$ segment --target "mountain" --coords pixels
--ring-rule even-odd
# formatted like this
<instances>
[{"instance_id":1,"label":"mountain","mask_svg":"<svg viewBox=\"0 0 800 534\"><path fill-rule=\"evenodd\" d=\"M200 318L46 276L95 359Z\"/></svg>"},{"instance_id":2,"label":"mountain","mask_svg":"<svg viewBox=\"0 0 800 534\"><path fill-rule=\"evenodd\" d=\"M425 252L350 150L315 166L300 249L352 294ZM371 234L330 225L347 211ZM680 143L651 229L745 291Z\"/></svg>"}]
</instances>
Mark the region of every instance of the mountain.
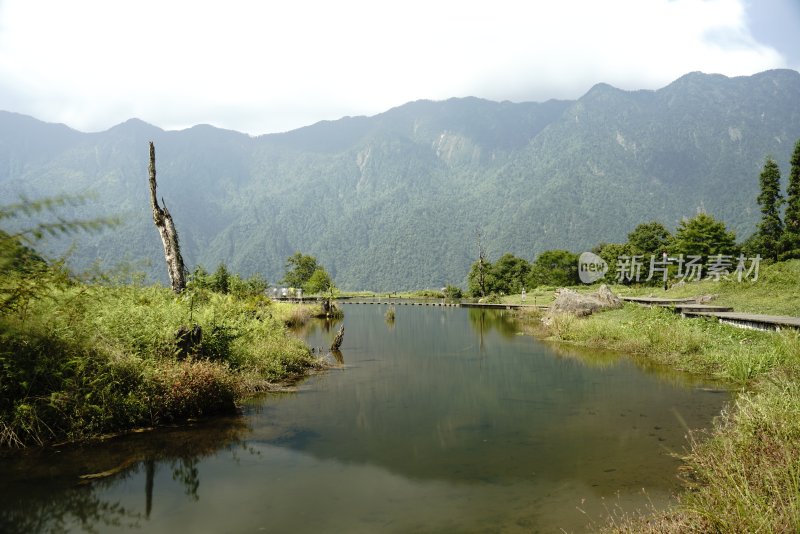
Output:
<instances>
[{"instance_id":1,"label":"mountain","mask_svg":"<svg viewBox=\"0 0 800 534\"><path fill-rule=\"evenodd\" d=\"M389 290L461 284L477 253L476 234L479 230L492 260L507 251L531 260L548 248L567 248L578 253L602 241L622 241L637 223L656 219L673 229L681 218L702 209L725 221L744 240L758 222L758 176L768 153L778 160L785 180L792 148L800 133L800 72L776 69L744 78L691 73L656 91L623 91L601 83L576 100L535 103L494 102L473 98L412 102L371 117L348 117L287 132L256 137L203 125L180 131L165 131L135 119L98 133L83 133L9 112L0 112L0 194L10 202L22 194L30 198L63 193L94 193L96 199L71 209L64 216L121 216L122 226L79 238L71 250L71 262L81 270L97 259L106 267L125 260L157 279L166 280L160 241L152 223L147 191L148 141L155 141L160 192L175 219L187 265L214 269L220 261L244 275L259 271L274 283L282 277L286 258L297 250L316 256L342 288ZM65 252L68 242L48 243L51 255Z\"/></svg>"}]
</instances>

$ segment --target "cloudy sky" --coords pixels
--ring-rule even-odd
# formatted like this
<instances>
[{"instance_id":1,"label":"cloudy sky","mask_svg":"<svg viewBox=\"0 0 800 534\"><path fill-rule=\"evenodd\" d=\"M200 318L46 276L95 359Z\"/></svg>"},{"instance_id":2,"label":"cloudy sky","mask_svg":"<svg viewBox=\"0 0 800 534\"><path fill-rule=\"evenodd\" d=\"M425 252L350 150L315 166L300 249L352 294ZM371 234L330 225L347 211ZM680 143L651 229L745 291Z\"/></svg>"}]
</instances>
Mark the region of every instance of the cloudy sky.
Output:
<instances>
[{"instance_id":1,"label":"cloudy sky","mask_svg":"<svg viewBox=\"0 0 800 534\"><path fill-rule=\"evenodd\" d=\"M165 129L180 129L203 123L255 134L289 130L319 121L350 115L372 115L409 101L473 95L495 100L542 101L551 98L577 99L596 83L605 82L624 89L658 89L691 70L742 76L774 68L800 69L800 0L529 0L455 1L299 0L291 1L251 0L0 0L0 109L24 113L51 122L62 122L82 131L100 131L135 116Z\"/></svg>"}]
</instances>

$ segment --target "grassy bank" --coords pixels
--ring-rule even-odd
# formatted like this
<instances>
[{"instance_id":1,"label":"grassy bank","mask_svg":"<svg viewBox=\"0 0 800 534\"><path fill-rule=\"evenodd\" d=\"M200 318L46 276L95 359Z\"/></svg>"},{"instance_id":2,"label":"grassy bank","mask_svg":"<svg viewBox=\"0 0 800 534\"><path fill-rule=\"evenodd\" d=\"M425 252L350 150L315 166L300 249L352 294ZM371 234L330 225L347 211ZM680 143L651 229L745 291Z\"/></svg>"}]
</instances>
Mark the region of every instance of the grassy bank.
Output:
<instances>
[{"instance_id":1,"label":"grassy bank","mask_svg":"<svg viewBox=\"0 0 800 534\"><path fill-rule=\"evenodd\" d=\"M682 475L688 485L672 509L652 516L627 515L610 519L609 530L619 532L787 532L800 530L800 333L795 331L763 332L744 330L721 324L712 319L684 319L668 310L627 304L622 308L579 319L569 316L557 316L548 327L536 326L537 334L553 340L600 348L624 351L643 361L661 364L727 382L739 392L733 403L715 422L712 431L693 435ZM738 310L761 313L797 315L800 298L800 261L764 266L758 283L704 281L663 292L653 288L624 288L627 293L677 296L718 295L713 303L728 304Z\"/></svg>"},{"instance_id":2,"label":"grassy bank","mask_svg":"<svg viewBox=\"0 0 800 534\"><path fill-rule=\"evenodd\" d=\"M133 428L152 426L235 409L236 401L248 393L267 388L270 382L281 381L303 373L316 362L302 342L287 333L286 325L307 320L316 310L295 305L274 303L262 296L235 297L204 290L187 291L181 297L162 287L104 286L49 277L28 288L20 283L8 283L6 287L23 288L22 298L11 301L0 313L0 448L80 439ZM200 335L180 341L180 327L200 327Z\"/></svg>"}]
</instances>

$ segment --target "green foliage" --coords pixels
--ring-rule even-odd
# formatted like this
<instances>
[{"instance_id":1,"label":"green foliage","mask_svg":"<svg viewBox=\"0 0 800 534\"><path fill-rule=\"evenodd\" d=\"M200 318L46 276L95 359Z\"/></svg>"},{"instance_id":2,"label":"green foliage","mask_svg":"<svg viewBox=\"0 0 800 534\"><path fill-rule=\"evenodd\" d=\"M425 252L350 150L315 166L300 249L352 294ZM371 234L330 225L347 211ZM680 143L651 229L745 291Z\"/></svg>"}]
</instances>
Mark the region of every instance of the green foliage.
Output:
<instances>
[{"instance_id":1,"label":"green foliage","mask_svg":"<svg viewBox=\"0 0 800 534\"><path fill-rule=\"evenodd\" d=\"M619 258L626 256L633 256L633 251L629 243L622 244L618 243L601 243L591 250L603 259L607 264L609 269L605 276L606 281L618 280L618 274L617 263Z\"/></svg>"},{"instance_id":2,"label":"green foliage","mask_svg":"<svg viewBox=\"0 0 800 534\"><path fill-rule=\"evenodd\" d=\"M115 218L68 219L58 214L69 207L75 208L86 203L86 197L78 195L62 195L45 197L37 200L32 200L23 197L16 203L0 206L0 221L36 216L37 220L32 224L12 236L27 241L34 241L39 240L46 236L56 237L75 234L81 232L95 232L118 224L119 220ZM40 220L44 214L49 215L51 220Z\"/></svg>"},{"instance_id":3,"label":"green foliage","mask_svg":"<svg viewBox=\"0 0 800 534\"><path fill-rule=\"evenodd\" d=\"M737 252L735 233L727 230L724 222L717 220L705 213L701 213L690 219L683 219L679 224L670 247L670 254L697 255L702 256L702 261L706 262L709 256L718 254L733 255Z\"/></svg>"},{"instance_id":4,"label":"green foliage","mask_svg":"<svg viewBox=\"0 0 800 534\"><path fill-rule=\"evenodd\" d=\"M784 218L784 232L780 242L781 254L781 259L800 258L800 139L797 140L790 162L791 166L789 181L787 188L786 201L786 208Z\"/></svg>"},{"instance_id":5,"label":"green foliage","mask_svg":"<svg viewBox=\"0 0 800 534\"><path fill-rule=\"evenodd\" d=\"M138 426L146 426L233 409L235 401L250 388L260 388L261 383L299 373L313 362L303 342L287 334L283 321L286 313L263 296L244 299L211 292L204 301L189 293L177 298L166 288L105 287L93 285L74 284L66 289L51 288L45 297L31 300L26 315L5 312L0 318L0 440L5 445L36 443L65 438L71 439ZM202 341L194 356L180 362L175 333L190 317L202 329Z\"/></svg>"},{"instance_id":6,"label":"green foliage","mask_svg":"<svg viewBox=\"0 0 800 534\"><path fill-rule=\"evenodd\" d=\"M780 251L779 241L783 232L783 224L780 218L780 207L783 201L780 189L780 171L776 162L769 156L760 175L760 193L757 197L757 201L761 208L762 217L758 227L758 240L761 250L761 254L766 258L777 259Z\"/></svg>"},{"instance_id":7,"label":"green foliage","mask_svg":"<svg viewBox=\"0 0 800 534\"><path fill-rule=\"evenodd\" d=\"M496 282L491 262L483 258L480 258L471 265L468 275L468 292L473 297L482 297L494 292Z\"/></svg>"},{"instance_id":8,"label":"green foliage","mask_svg":"<svg viewBox=\"0 0 800 534\"><path fill-rule=\"evenodd\" d=\"M202 299L204 292L211 291L223 294L230 294L242 299L263 296L269 287L269 283L260 273L256 273L244 280L239 274L232 274L224 263L221 263L213 275L209 274L202 265L197 266L188 278L187 286L190 290L192 295Z\"/></svg>"},{"instance_id":9,"label":"green foliage","mask_svg":"<svg viewBox=\"0 0 800 534\"><path fill-rule=\"evenodd\" d=\"M468 290L471 296L476 297L492 294L506 294L519 293L526 282L531 269L529 262L525 259L516 257L512 254L507 253L493 263L481 258L474 262L468 275ZM480 284L483 279L483 285Z\"/></svg>"},{"instance_id":10,"label":"green foliage","mask_svg":"<svg viewBox=\"0 0 800 534\"><path fill-rule=\"evenodd\" d=\"M191 290L197 290L210 289L211 283L212 283L208 272L202 265L198 265L192 273L188 276L187 287Z\"/></svg>"},{"instance_id":11,"label":"green foliage","mask_svg":"<svg viewBox=\"0 0 800 534\"><path fill-rule=\"evenodd\" d=\"M297 288L302 288L305 293L310 294L314 294L323 293L333 288L333 282L331 277L322 265L318 264L317 259L313 256L307 255L298 252L287 258L285 267L286 271L282 282L290 287Z\"/></svg>"},{"instance_id":12,"label":"green foliage","mask_svg":"<svg viewBox=\"0 0 800 534\"><path fill-rule=\"evenodd\" d=\"M463 295L461 288L448 284L444 289L444 298L454 300L461 299Z\"/></svg>"},{"instance_id":13,"label":"green foliage","mask_svg":"<svg viewBox=\"0 0 800 534\"><path fill-rule=\"evenodd\" d=\"M566 250L550 250L544 252L537 257L532 266L527 281L528 287L551 286L561 287L575 285L580 283L578 275L578 255Z\"/></svg>"},{"instance_id":14,"label":"green foliage","mask_svg":"<svg viewBox=\"0 0 800 534\"><path fill-rule=\"evenodd\" d=\"M531 265L527 260L516 257L509 253L507 253L502 256L493 264L492 269L494 284L490 291L494 293L511 294L516 294L521 292L531 271Z\"/></svg>"},{"instance_id":15,"label":"green foliage","mask_svg":"<svg viewBox=\"0 0 800 534\"><path fill-rule=\"evenodd\" d=\"M628 304L623 309L609 311L580 320L570 316L555 317L547 331L554 338L592 347L614 349L637 355L644 365L658 364L724 380L747 388L738 393L732 406L724 411L708 436L691 435L691 452L683 457L686 467L684 475L689 487L680 497L680 505L652 517L615 523L614 532L774 532L795 531L800 523L800 412L800 336L796 331L761 332L735 328L710 319L684 319L670 310ZM717 292L721 295L715 303L754 313L798 315L800 260L765 265L757 283L717 282L706 281L686 284L675 297Z\"/></svg>"},{"instance_id":16,"label":"green foliage","mask_svg":"<svg viewBox=\"0 0 800 534\"><path fill-rule=\"evenodd\" d=\"M275 307L263 294L267 282L259 275L246 280L229 273L223 264L211 277L201 266L194 271L189 289L178 298L165 288L88 284L72 279L59 264L50 265L27 244L40 231L55 232L90 229L96 226L63 222L56 224L32 226L39 229L11 235L0 230L0 447L45 443L57 439L73 439L235 409L235 399L266 380L283 378L307 368L313 361L301 341L286 334L282 311L273 313ZM193 321L203 336L187 360L178 346L177 330ZM29 209L27 204L0 209L1 219Z\"/></svg>"},{"instance_id":17,"label":"green foliage","mask_svg":"<svg viewBox=\"0 0 800 534\"><path fill-rule=\"evenodd\" d=\"M653 255L659 255L667 251L671 241L671 234L660 222L652 221L651 222L639 224L632 232L628 234L628 245L631 254L648 256Z\"/></svg>"},{"instance_id":18,"label":"green foliage","mask_svg":"<svg viewBox=\"0 0 800 534\"><path fill-rule=\"evenodd\" d=\"M312 276L319 266L315 257L297 252L286 259L285 274L282 282L290 287L301 288L310 280Z\"/></svg>"},{"instance_id":19,"label":"green foliage","mask_svg":"<svg viewBox=\"0 0 800 534\"><path fill-rule=\"evenodd\" d=\"M519 294L524 287L529 289L541 286L549 286L560 287L578 284L578 255L565 250L549 250L539 255L533 264L522 258L516 257L512 254L506 253L494 263L479 259L472 264L468 277L468 292L473 297L491 297L499 302L502 295ZM483 271L483 292L480 284L481 276L481 267Z\"/></svg>"},{"instance_id":20,"label":"green foliage","mask_svg":"<svg viewBox=\"0 0 800 534\"><path fill-rule=\"evenodd\" d=\"M688 514L706 532L722 531L741 532L795 532L800 524L800 387L795 380L781 378L757 392L740 395L737 399L733 410L725 411L716 423L714 432L709 440L702 442L695 441L690 454L685 457L691 479L698 486L698 490L687 495L685 506Z\"/></svg>"},{"instance_id":21,"label":"green foliage","mask_svg":"<svg viewBox=\"0 0 800 534\"><path fill-rule=\"evenodd\" d=\"M231 281L230 288L233 295L239 298L255 297L264 296L267 290L270 286L265 277L260 273L257 272L244 280L238 275L234 275Z\"/></svg>"},{"instance_id":22,"label":"green foliage","mask_svg":"<svg viewBox=\"0 0 800 534\"><path fill-rule=\"evenodd\" d=\"M224 263L220 263L213 275L211 276L209 288L214 291L225 294L229 292L231 275Z\"/></svg>"},{"instance_id":23,"label":"green foliage","mask_svg":"<svg viewBox=\"0 0 800 534\"><path fill-rule=\"evenodd\" d=\"M474 262L474 225L481 224L488 252L496 260L504 251L586 250L602 240L621 243L638 223L656 219L671 227L690 206L702 205L743 238L753 232L760 216L753 202L759 190L751 168L771 152L783 168L786 139L800 138L800 123L794 119L800 88L800 73L777 69L752 76L733 78L692 73L657 91L621 91L598 85L578 100L535 103L491 102L477 99L413 102L374 117L325 122L288 133L254 137L208 127L169 133L141 123L125 123L109 132L83 134L73 131L57 144L51 140L53 126L8 113L0 113L0 146L4 146L0 198L10 198L20 186L31 192L98 190L99 206L113 206L127 216L119 230L94 234L77 242L69 266L82 271L98 258L111 263L123 258L150 259L149 278L165 280L162 255L150 218L133 216L142 209L141 188L132 187L131 176L144 176L146 160L145 138L170 145L170 181L161 184L182 236L182 251L188 265L227 263L229 270L246 276L259 271L272 281L283 277L286 257L298 250L312 251L340 287L385 291L459 284ZM69 208L68 217L92 217L103 214L84 205ZM57 240L41 250L58 257L70 246L69 240Z\"/></svg>"},{"instance_id":24,"label":"green foliage","mask_svg":"<svg viewBox=\"0 0 800 534\"><path fill-rule=\"evenodd\" d=\"M77 205L83 202L83 197L60 196L40 199L35 201L23 198L20 202L0 207L0 222L48 213L55 220L50 222L28 221L29 225L12 234L0 229L0 313L17 312L24 311L31 300L39 298L46 292L48 287L55 285L62 286L68 282L68 276L62 261L50 265L32 248L33 244L45 235L54 236L84 232L96 231L111 226L116 222L112 219L68 220L57 214L55 210L67 205Z\"/></svg>"},{"instance_id":25,"label":"green foliage","mask_svg":"<svg viewBox=\"0 0 800 534\"><path fill-rule=\"evenodd\" d=\"M332 281L330 276L324 268L317 266L308 281L302 286L304 291L308 294L318 294L326 292L332 287Z\"/></svg>"}]
</instances>

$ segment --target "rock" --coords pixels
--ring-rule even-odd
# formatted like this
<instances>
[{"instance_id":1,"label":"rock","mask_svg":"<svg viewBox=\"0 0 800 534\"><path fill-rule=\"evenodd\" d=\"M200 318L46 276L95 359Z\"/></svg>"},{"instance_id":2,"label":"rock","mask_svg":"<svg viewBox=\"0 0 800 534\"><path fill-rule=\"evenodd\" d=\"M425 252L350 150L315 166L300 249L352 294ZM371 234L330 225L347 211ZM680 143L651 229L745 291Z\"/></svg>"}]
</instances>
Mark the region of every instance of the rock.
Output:
<instances>
[{"instance_id":1,"label":"rock","mask_svg":"<svg viewBox=\"0 0 800 534\"><path fill-rule=\"evenodd\" d=\"M706 304L712 301L718 297L718 295L714 294L706 294L708 295L703 295L697 298L696 300L698 304Z\"/></svg>"},{"instance_id":2,"label":"rock","mask_svg":"<svg viewBox=\"0 0 800 534\"><path fill-rule=\"evenodd\" d=\"M621 300L609 289L607 285L603 284L596 292L589 294L581 294L571 289L561 288L556 291L556 298L550 309L550 313L570 313L578 317L590 315L595 311L605 309L618 308L622 306Z\"/></svg>"},{"instance_id":3,"label":"rock","mask_svg":"<svg viewBox=\"0 0 800 534\"><path fill-rule=\"evenodd\" d=\"M614 308L618 308L622 306L622 302L610 289L607 285L603 284L594 294L590 295L605 305L605 307Z\"/></svg>"}]
</instances>

